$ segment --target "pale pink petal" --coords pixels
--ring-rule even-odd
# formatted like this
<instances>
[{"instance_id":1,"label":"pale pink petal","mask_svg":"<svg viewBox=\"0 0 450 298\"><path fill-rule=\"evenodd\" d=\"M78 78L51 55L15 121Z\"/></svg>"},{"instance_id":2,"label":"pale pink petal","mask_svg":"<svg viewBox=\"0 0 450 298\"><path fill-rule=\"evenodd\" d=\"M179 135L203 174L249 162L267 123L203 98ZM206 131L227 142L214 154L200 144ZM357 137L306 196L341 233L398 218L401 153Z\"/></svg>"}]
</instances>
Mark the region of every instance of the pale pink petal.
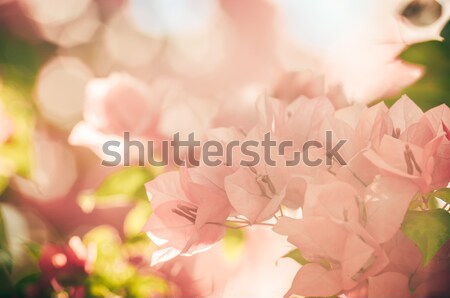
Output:
<instances>
[{"instance_id":1,"label":"pale pink petal","mask_svg":"<svg viewBox=\"0 0 450 298\"><path fill-rule=\"evenodd\" d=\"M337 260L341 258L344 252L346 240L349 234L345 227L335 223L329 219L321 217L316 217L296 219L281 217L273 229L276 233L288 236L288 241L298 247L307 260L313 260L316 258L329 258L335 260Z\"/></svg>"},{"instance_id":2,"label":"pale pink petal","mask_svg":"<svg viewBox=\"0 0 450 298\"><path fill-rule=\"evenodd\" d=\"M270 197L263 193L256 180L255 174L248 168L240 168L233 174L225 178L225 188L230 202L233 207L238 213L243 215L252 223L264 221L271 218L278 209L284 195L275 194L274 196Z\"/></svg>"},{"instance_id":3,"label":"pale pink petal","mask_svg":"<svg viewBox=\"0 0 450 298\"><path fill-rule=\"evenodd\" d=\"M156 238L154 242L161 243L161 239L167 240L167 243L171 246L181 251L185 248L187 244L196 231L194 223L172 211L178 207L176 206L183 201L170 200L162 203L156 207L154 207L152 214L142 229L144 231L149 235L150 239Z\"/></svg>"},{"instance_id":4,"label":"pale pink petal","mask_svg":"<svg viewBox=\"0 0 450 298\"><path fill-rule=\"evenodd\" d=\"M285 296L287 298L295 295L321 297L325 297L334 295L341 291L342 287L341 274L340 270L327 270L319 264L309 263L302 267L294 278L291 289L289 291Z\"/></svg>"},{"instance_id":5,"label":"pale pink petal","mask_svg":"<svg viewBox=\"0 0 450 298\"><path fill-rule=\"evenodd\" d=\"M355 189L351 185L340 182L335 182L323 185L309 185L305 195L305 201L303 211L304 216L322 216L338 222L345 222L349 221L358 222L360 217L359 214L359 208L357 202L357 194Z\"/></svg>"},{"instance_id":6,"label":"pale pink petal","mask_svg":"<svg viewBox=\"0 0 450 298\"><path fill-rule=\"evenodd\" d=\"M407 298L411 297L408 284L408 277L400 273L394 272L387 272L374 277L369 277L368 298Z\"/></svg>"},{"instance_id":7,"label":"pale pink petal","mask_svg":"<svg viewBox=\"0 0 450 298\"><path fill-rule=\"evenodd\" d=\"M358 235L352 234L347 239L344 252L341 263L342 266L343 284L344 289L348 290L354 287L360 279L365 271L373 264L374 260L374 248L369 245L362 240Z\"/></svg>"},{"instance_id":8,"label":"pale pink petal","mask_svg":"<svg viewBox=\"0 0 450 298\"><path fill-rule=\"evenodd\" d=\"M423 115L422 111L408 96L404 95L389 109L389 114L393 122L394 129L399 128L402 132L409 126L419 121Z\"/></svg>"},{"instance_id":9,"label":"pale pink petal","mask_svg":"<svg viewBox=\"0 0 450 298\"><path fill-rule=\"evenodd\" d=\"M426 118L427 117L431 124L436 135L442 133L445 125L447 129L450 124L450 109L446 104L442 104L429 110L425 113Z\"/></svg>"},{"instance_id":10,"label":"pale pink petal","mask_svg":"<svg viewBox=\"0 0 450 298\"><path fill-rule=\"evenodd\" d=\"M414 196L418 192L418 187L406 179L391 177L382 177L378 179L367 188L365 195L367 219L366 228L369 233L380 243L386 242L395 235L399 229L409 205Z\"/></svg>"},{"instance_id":11,"label":"pale pink petal","mask_svg":"<svg viewBox=\"0 0 450 298\"><path fill-rule=\"evenodd\" d=\"M414 273L418 269L422 262L423 258L421 253L418 247L414 243L411 239L408 238L399 230L393 238L383 245L383 249L385 250L388 255L390 263L389 266L393 271L399 272L409 276ZM388 268L385 269L389 272Z\"/></svg>"}]
</instances>

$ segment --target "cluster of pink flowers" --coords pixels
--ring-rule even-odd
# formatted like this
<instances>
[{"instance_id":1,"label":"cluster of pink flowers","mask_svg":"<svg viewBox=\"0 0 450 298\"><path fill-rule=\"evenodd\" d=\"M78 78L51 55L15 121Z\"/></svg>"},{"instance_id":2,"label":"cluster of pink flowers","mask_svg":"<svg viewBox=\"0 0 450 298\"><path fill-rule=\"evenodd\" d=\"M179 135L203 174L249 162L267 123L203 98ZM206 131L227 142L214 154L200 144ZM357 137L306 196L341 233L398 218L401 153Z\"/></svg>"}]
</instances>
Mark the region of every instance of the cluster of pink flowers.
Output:
<instances>
[{"instance_id":1,"label":"cluster of pink flowers","mask_svg":"<svg viewBox=\"0 0 450 298\"><path fill-rule=\"evenodd\" d=\"M289 102L283 101L266 96L257 102L258 120L252 128L246 131L234 128L215 128L207 133L208 139L215 139L225 144L233 140L259 140L269 131L275 140L293 140L297 149L310 139L324 143L325 131L332 131L336 139L348 140L340 153L347 163L343 165L334 160L332 164L313 167L302 164L287 168L283 162L273 166L261 162L253 168L236 164L211 167L201 164L197 167L183 167L179 170L162 174L146 185L153 212L143 229L161 249L152 255L153 264L166 261L180 254L191 255L205 250L222 239L227 228L240 228L255 225L271 226L274 233L287 236L287 241L300 251L306 262L294 277L291 288L286 295L325 296L344 294L350 297L411 297L410 287L420 294L420 288L426 281L419 276L422 258L418 248L399 230L405 215L412 201L433 190L445 187L450 179L450 109L444 104L424 113L405 95L389 109L383 102L373 106L354 105L338 108L326 97L307 98L301 97ZM305 154L326 160L327 150L320 148ZM290 158L290 150L276 157L282 161Z\"/></svg>"}]
</instances>

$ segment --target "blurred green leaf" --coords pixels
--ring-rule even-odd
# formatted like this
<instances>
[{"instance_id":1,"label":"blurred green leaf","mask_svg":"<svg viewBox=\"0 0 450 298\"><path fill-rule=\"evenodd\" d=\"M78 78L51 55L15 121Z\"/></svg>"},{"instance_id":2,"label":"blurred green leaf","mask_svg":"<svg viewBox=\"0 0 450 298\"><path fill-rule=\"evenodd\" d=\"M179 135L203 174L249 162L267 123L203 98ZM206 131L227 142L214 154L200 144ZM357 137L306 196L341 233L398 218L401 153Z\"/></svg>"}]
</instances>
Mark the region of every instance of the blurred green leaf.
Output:
<instances>
[{"instance_id":1,"label":"blurred green leaf","mask_svg":"<svg viewBox=\"0 0 450 298\"><path fill-rule=\"evenodd\" d=\"M29 177L30 174L32 134L34 129L34 111L27 99L18 91L8 86L3 86L0 91L0 97L7 113L11 118L14 124L14 129L13 134L8 141L0 145L0 150L1 162L4 164L3 167L7 167L9 171L13 172L25 177Z\"/></svg>"},{"instance_id":2,"label":"blurred green leaf","mask_svg":"<svg viewBox=\"0 0 450 298\"><path fill-rule=\"evenodd\" d=\"M56 48L48 43L40 42L35 42L33 43L22 40L4 31L0 31L0 75L4 84L15 87L25 94L31 95L34 82L39 69L41 65L54 51Z\"/></svg>"},{"instance_id":3,"label":"blurred green leaf","mask_svg":"<svg viewBox=\"0 0 450 298\"><path fill-rule=\"evenodd\" d=\"M8 185L9 183L9 177L1 175L0 176L0 195L2 194Z\"/></svg>"},{"instance_id":4,"label":"blurred green leaf","mask_svg":"<svg viewBox=\"0 0 450 298\"><path fill-rule=\"evenodd\" d=\"M450 204L450 188L444 188L437 190L432 193L433 196L440 199L445 202Z\"/></svg>"},{"instance_id":5,"label":"blurred green leaf","mask_svg":"<svg viewBox=\"0 0 450 298\"><path fill-rule=\"evenodd\" d=\"M24 245L26 248L26 249L33 258L35 261L39 260L41 253L42 248L41 245L35 242L26 242L28 243L24 243Z\"/></svg>"},{"instance_id":6,"label":"blurred green leaf","mask_svg":"<svg viewBox=\"0 0 450 298\"><path fill-rule=\"evenodd\" d=\"M29 291L29 287L32 286L36 286L40 283L41 273L36 273L36 272L25 276L16 282L15 286L14 287L17 294L17 297L28 297L30 296ZM45 288L41 287L42 292L38 293L41 295L40 298L49 297L51 297L50 288L44 290L44 289Z\"/></svg>"},{"instance_id":7,"label":"blurred green leaf","mask_svg":"<svg viewBox=\"0 0 450 298\"><path fill-rule=\"evenodd\" d=\"M142 264L149 264L150 260L151 252L154 247L148 237L144 234L138 234L123 242L115 229L109 226L99 226L90 231L84 236L83 240L86 245L96 245L97 249L97 256L92 274L88 278L88 287L89 297L134 297L138 298L157 297L167 297L169 287L166 281L158 277L144 273L138 270Z\"/></svg>"},{"instance_id":8,"label":"blurred green leaf","mask_svg":"<svg viewBox=\"0 0 450 298\"><path fill-rule=\"evenodd\" d=\"M12 171L29 179L30 174L31 154L31 137L35 124L36 108L33 99L33 91L36 78L41 65L53 52L55 48L48 43L38 42L32 43L24 41L5 32L0 31L0 77L1 83L0 94L0 98L7 113L12 119L14 123L14 130L12 138L0 147L0 156L4 159L12 161Z\"/></svg>"},{"instance_id":9,"label":"blurred green leaf","mask_svg":"<svg viewBox=\"0 0 450 298\"><path fill-rule=\"evenodd\" d=\"M417 43L412 45L402 52L399 57L406 62L422 66L426 69L423 76L413 84L405 88L395 95L391 97L383 99L389 107L393 104L404 94L408 95L421 109L425 111L441 104L448 104L450 100L450 20L441 32L441 36L445 39L442 41L436 41L436 40Z\"/></svg>"},{"instance_id":10,"label":"blurred green leaf","mask_svg":"<svg viewBox=\"0 0 450 298\"><path fill-rule=\"evenodd\" d=\"M0 205L0 294L4 293L8 293L12 288L12 283L10 277L12 271L13 265L12 257L9 251L6 232L5 226L2 213L3 211Z\"/></svg>"},{"instance_id":11,"label":"blurred green leaf","mask_svg":"<svg viewBox=\"0 0 450 298\"><path fill-rule=\"evenodd\" d=\"M223 244L225 256L228 261L235 261L239 259L242 255L245 248L245 234L243 229L234 229L228 228L225 233Z\"/></svg>"},{"instance_id":12,"label":"blurred green leaf","mask_svg":"<svg viewBox=\"0 0 450 298\"><path fill-rule=\"evenodd\" d=\"M124 232L127 237L132 237L140 233L145 223L148 219L152 211L151 204L147 201L140 201L136 205L127 215L124 222Z\"/></svg>"},{"instance_id":13,"label":"blurred green leaf","mask_svg":"<svg viewBox=\"0 0 450 298\"><path fill-rule=\"evenodd\" d=\"M166 296L169 292L170 288L166 281L161 278L154 276L137 276L131 280L129 284L129 296L138 298L157 297Z\"/></svg>"},{"instance_id":14,"label":"blurred green leaf","mask_svg":"<svg viewBox=\"0 0 450 298\"><path fill-rule=\"evenodd\" d=\"M291 251L283 256L283 258L290 258L297 262L298 263L302 265L309 263L309 261L304 258L299 249L295 249Z\"/></svg>"},{"instance_id":15,"label":"blurred green leaf","mask_svg":"<svg viewBox=\"0 0 450 298\"><path fill-rule=\"evenodd\" d=\"M441 32L440 36L444 39L444 43L445 42L448 44L450 44L450 20L444 27L442 31Z\"/></svg>"},{"instance_id":16,"label":"blurred green leaf","mask_svg":"<svg viewBox=\"0 0 450 298\"><path fill-rule=\"evenodd\" d=\"M114 207L115 206L143 200L147 201L147 197L145 188L145 184L154 178L155 174L152 169L140 167L132 167L123 169L108 176L96 190L91 194L82 194L79 199L79 204L84 211L89 212L94 208Z\"/></svg>"},{"instance_id":17,"label":"blurred green leaf","mask_svg":"<svg viewBox=\"0 0 450 298\"><path fill-rule=\"evenodd\" d=\"M444 69L450 67L450 61L448 58L448 49L447 45L440 41L433 40L419 43L413 45L408 48L400 54L400 58L406 62L414 64L418 64L425 65L434 69Z\"/></svg>"},{"instance_id":18,"label":"blurred green leaf","mask_svg":"<svg viewBox=\"0 0 450 298\"><path fill-rule=\"evenodd\" d=\"M6 268L7 272L10 273L12 272L12 268L13 264L12 261L12 257L9 251L8 241L7 240L6 229L3 217L3 211L1 207L0 210L0 266Z\"/></svg>"},{"instance_id":19,"label":"blurred green leaf","mask_svg":"<svg viewBox=\"0 0 450 298\"><path fill-rule=\"evenodd\" d=\"M426 265L446 242L450 237L450 214L446 211L442 209L432 209L434 210L420 211L408 211L401 228L405 235L411 239L418 246L422 253L424 258L424 264Z\"/></svg>"},{"instance_id":20,"label":"blurred green leaf","mask_svg":"<svg viewBox=\"0 0 450 298\"><path fill-rule=\"evenodd\" d=\"M83 241L86 245L95 244L97 249L97 256L94 265L93 273L89 277L91 285L103 284L109 291L115 292L123 288L124 286L135 274L136 270L128 263L125 252L122 248L122 243L119 235L113 227L107 226L99 226L90 231L83 237ZM96 288L96 291L100 291L102 288Z\"/></svg>"}]
</instances>

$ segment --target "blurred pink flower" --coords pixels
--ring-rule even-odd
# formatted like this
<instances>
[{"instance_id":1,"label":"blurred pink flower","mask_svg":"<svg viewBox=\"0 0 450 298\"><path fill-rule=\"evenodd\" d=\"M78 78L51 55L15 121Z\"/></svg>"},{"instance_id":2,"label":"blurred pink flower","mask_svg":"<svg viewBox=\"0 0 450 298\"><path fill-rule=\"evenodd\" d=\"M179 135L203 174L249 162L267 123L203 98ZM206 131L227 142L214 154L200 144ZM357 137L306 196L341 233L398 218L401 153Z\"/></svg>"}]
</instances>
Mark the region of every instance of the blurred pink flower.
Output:
<instances>
[{"instance_id":1,"label":"blurred pink flower","mask_svg":"<svg viewBox=\"0 0 450 298\"><path fill-rule=\"evenodd\" d=\"M298 72L287 72L282 74L282 75L276 83L272 91L272 96L285 102L289 103L302 96L312 99L317 97L326 96L331 102L336 109L347 106L349 104L341 86L337 85L333 86L327 86L325 80L324 76L315 75L310 71L300 71Z\"/></svg>"},{"instance_id":2,"label":"blurred pink flower","mask_svg":"<svg viewBox=\"0 0 450 298\"><path fill-rule=\"evenodd\" d=\"M103 145L108 141L117 141L122 151L124 143L124 132L129 133L131 140L141 141L145 146L148 141L153 141L153 150L157 152L161 146L161 140L171 140L174 134L179 133L181 139L185 139L191 133L195 133L196 138L201 138L212 125L212 120L217 113L216 104L208 100L191 95L181 87L179 83L169 79L160 78L149 84L123 73L113 73L108 78L100 79L92 79L86 89L86 97L84 107L83 120L74 127L69 138L70 144L85 146L89 148L100 157L105 159L109 158L103 150ZM131 155L131 162L137 161L137 154L132 150ZM169 161L173 160L169 156Z\"/></svg>"},{"instance_id":3,"label":"blurred pink flower","mask_svg":"<svg viewBox=\"0 0 450 298\"><path fill-rule=\"evenodd\" d=\"M163 94L156 88L152 89L144 83L126 74L120 73L115 73L104 79L95 79L88 83L86 90L86 94L84 110L84 120L75 126L70 137L70 143L77 145L82 145L87 146L102 157L101 147L104 142L110 140L120 140L123 136L123 132L129 132L132 137L137 137L154 139L159 137L157 127Z\"/></svg>"},{"instance_id":4,"label":"blurred pink flower","mask_svg":"<svg viewBox=\"0 0 450 298\"><path fill-rule=\"evenodd\" d=\"M221 297L225 298L246 297L252 297L265 298L280 297L289 289L292 277L298 269L298 264L291 259L279 257L288 253L291 248L285 244L285 238L264 227L253 226L242 230L244 236L241 249L236 258L231 261L227 256L227 252L223 240L209 250L189 257L181 256L175 258L166 263L157 265L158 271L164 273L166 279L174 285L172 297Z\"/></svg>"},{"instance_id":5,"label":"blurred pink flower","mask_svg":"<svg viewBox=\"0 0 450 298\"><path fill-rule=\"evenodd\" d=\"M53 135L48 131L36 131L33 137L33 151L31 167L31 175L30 179L19 176L14 176L13 183L19 191L19 192L28 197L38 201L48 201L60 199L66 196L70 191L76 182L78 171L75 157L70 147L61 139Z\"/></svg>"}]
</instances>

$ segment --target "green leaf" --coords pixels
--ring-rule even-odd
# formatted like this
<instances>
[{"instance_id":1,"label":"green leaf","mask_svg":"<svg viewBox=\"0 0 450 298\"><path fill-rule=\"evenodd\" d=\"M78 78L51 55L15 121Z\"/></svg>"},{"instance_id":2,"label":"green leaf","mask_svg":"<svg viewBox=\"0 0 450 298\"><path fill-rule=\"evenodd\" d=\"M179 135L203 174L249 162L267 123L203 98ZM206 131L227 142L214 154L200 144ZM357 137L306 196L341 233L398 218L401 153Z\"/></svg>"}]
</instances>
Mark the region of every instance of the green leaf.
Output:
<instances>
[{"instance_id":1,"label":"green leaf","mask_svg":"<svg viewBox=\"0 0 450 298\"><path fill-rule=\"evenodd\" d=\"M9 273L13 272L12 271L12 265L13 267L12 257L9 251L9 248L7 239L6 230L3 218L3 211L0 207L0 267L4 267L7 271Z\"/></svg>"},{"instance_id":2,"label":"green leaf","mask_svg":"<svg viewBox=\"0 0 450 298\"><path fill-rule=\"evenodd\" d=\"M393 104L404 94L408 95L421 109L425 111L441 104L447 104L450 98L450 20L440 34L445 39L441 41L436 40L417 43L412 45L403 51L399 56L403 61L422 66L425 70L424 75L413 84L404 88L398 93L388 98L381 99L389 106ZM380 102L378 100L370 105Z\"/></svg>"},{"instance_id":3,"label":"green leaf","mask_svg":"<svg viewBox=\"0 0 450 298\"><path fill-rule=\"evenodd\" d=\"M17 281L14 287L18 297L28 297L29 295L29 286L34 286L38 285L41 279L41 273L37 273L35 272L28 275L27 275ZM46 294L40 293L45 297L50 297L50 288L44 290Z\"/></svg>"},{"instance_id":4,"label":"green leaf","mask_svg":"<svg viewBox=\"0 0 450 298\"><path fill-rule=\"evenodd\" d=\"M440 199L445 202L450 204L450 188L442 188L432 193L433 196L439 199Z\"/></svg>"},{"instance_id":5,"label":"green leaf","mask_svg":"<svg viewBox=\"0 0 450 298\"><path fill-rule=\"evenodd\" d=\"M34 260L38 261L40 257L42 249L41 245L35 242L30 242L32 241L25 243L24 244L24 245L27 251Z\"/></svg>"},{"instance_id":6,"label":"green leaf","mask_svg":"<svg viewBox=\"0 0 450 298\"><path fill-rule=\"evenodd\" d=\"M401 228L405 235L408 237L418 246L422 253L424 260L424 264L427 265L433 257L446 242L450 237L450 214L446 211L442 209L433 209L435 210L419 211L408 211Z\"/></svg>"},{"instance_id":7,"label":"green leaf","mask_svg":"<svg viewBox=\"0 0 450 298\"><path fill-rule=\"evenodd\" d=\"M142 298L168 296L166 295L170 292L170 288L167 282L163 279L159 277L155 276L139 276L139 275L132 279L131 278L129 285L128 284L129 289L130 297Z\"/></svg>"},{"instance_id":8,"label":"green leaf","mask_svg":"<svg viewBox=\"0 0 450 298\"><path fill-rule=\"evenodd\" d=\"M151 204L147 201L141 201L143 202L138 202L136 206L130 211L128 213L124 221L124 234L128 237L132 237L140 233L142 228L149 217L152 211Z\"/></svg>"},{"instance_id":9,"label":"green leaf","mask_svg":"<svg viewBox=\"0 0 450 298\"><path fill-rule=\"evenodd\" d=\"M0 195L4 192L7 187L9 183L9 177L5 176L4 176L0 174ZM1 164L1 160L0 162Z\"/></svg>"},{"instance_id":10,"label":"green leaf","mask_svg":"<svg viewBox=\"0 0 450 298\"><path fill-rule=\"evenodd\" d=\"M81 207L85 212L89 212L96 208L106 208L131 203L136 201L147 200L145 184L154 178L155 174L152 169L140 167L132 167L123 169L108 176L94 192L90 194L84 194L79 197L78 202Z\"/></svg>"},{"instance_id":11,"label":"green leaf","mask_svg":"<svg viewBox=\"0 0 450 298\"><path fill-rule=\"evenodd\" d=\"M32 153L31 147L32 145L31 136L34 129L37 110L35 102L33 100L34 85L39 69L44 62L54 51L55 47L43 42L35 42L31 43L24 41L5 32L0 31L0 75L1 79L0 98L7 114L12 118L14 125L13 136L5 143L0 146L0 157L4 160L9 161L8 168L11 168L11 174L17 174L29 179Z\"/></svg>"},{"instance_id":12,"label":"green leaf","mask_svg":"<svg viewBox=\"0 0 450 298\"><path fill-rule=\"evenodd\" d=\"M108 289L115 293L115 289L120 289L135 275L136 271L134 267L129 264L127 256L123 250L121 239L117 231L111 226L104 225L96 227L84 235L83 240L86 246L95 244L97 253L94 265L93 273L88 277L91 284L100 284L106 287L95 288L98 291Z\"/></svg>"},{"instance_id":13,"label":"green leaf","mask_svg":"<svg viewBox=\"0 0 450 298\"><path fill-rule=\"evenodd\" d=\"M295 249L291 251L283 256L283 258L290 258L294 260L298 263L302 265L309 263L309 261L304 258L299 249Z\"/></svg>"},{"instance_id":14,"label":"green leaf","mask_svg":"<svg viewBox=\"0 0 450 298\"><path fill-rule=\"evenodd\" d=\"M448 44L450 44L450 20L444 27L442 31L441 32L440 36L444 39L444 43L445 42Z\"/></svg>"},{"instance_id":15,"label":"green leaf","mask_svg":"<svg viewBox=\"0 0 450 298\"><path fill-rule=\"evenodd\" d=\"M231 262L236 261L242 256L245 246L245 235L243 229L236 229L228 228L225 233L223 244L224 251L226 259Z\"/></svg>"},{"instance_id":16,"label":"green leaf","mask_svg":"<svg viewBox=\"0 0 450 298\"><path fill-rule=\"evenodd\" d=\"M0 294L7 293L12 290L12 284L10 275L12 271L13 265L12 258L8 248L6 233L2 212L3 212L0 205Z\"/></svg>"},{"instance_id":17,"label":"green leaf","mask_svg":"<svg viewBox=\"0 0 450 298\"><path fill-rule=\"evenodd\" d=\"M5 84L12 84L18 87L25 92L31 93L36 75L42 62L54 52L55 47L47 43L29 43L5 32L0 32L0 66L2 79Z\"/></svg>"},{"instance_id":18,"label":"green leaf","mask_svg":"<svg viewBox=\"0 0 450 298\"><path fill-rule=\"evenodd\" d=\"M448 58L448 49L447 45L439 41L433 40L414 44L408 48L400 54L400 58L406 62L423 65L437 69L449 68L450 61Z\"/></svg>"}]
</instances>

